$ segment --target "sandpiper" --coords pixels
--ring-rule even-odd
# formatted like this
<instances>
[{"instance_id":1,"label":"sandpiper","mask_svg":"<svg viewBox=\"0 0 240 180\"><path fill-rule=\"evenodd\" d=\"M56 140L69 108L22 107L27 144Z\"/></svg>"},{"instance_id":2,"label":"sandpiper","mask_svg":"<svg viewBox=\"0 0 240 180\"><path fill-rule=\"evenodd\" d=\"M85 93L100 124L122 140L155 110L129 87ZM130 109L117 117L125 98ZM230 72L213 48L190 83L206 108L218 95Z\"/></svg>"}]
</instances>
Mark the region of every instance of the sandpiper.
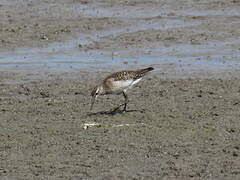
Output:
<instances>
[{"instance_id":1,"label":"sandpiper","mask_svg":"<svg viewBox=\"0 0 240 180\"><path fill-rule=\"evenodd\" d=\"M90 110L91 110L98 95L115 94L123 94L125 101L123 105L124 105L123 112L126 112L126 109L128 101L128 97L126 93L127 90L131 88L143 78L148 72L153 70L155 68L151 67L147 67L149 68L134 70L126 70L118 72L116 72L108 76L99 84L92 90L91 95L92 97Z\"/></svg>"}]
</instances>

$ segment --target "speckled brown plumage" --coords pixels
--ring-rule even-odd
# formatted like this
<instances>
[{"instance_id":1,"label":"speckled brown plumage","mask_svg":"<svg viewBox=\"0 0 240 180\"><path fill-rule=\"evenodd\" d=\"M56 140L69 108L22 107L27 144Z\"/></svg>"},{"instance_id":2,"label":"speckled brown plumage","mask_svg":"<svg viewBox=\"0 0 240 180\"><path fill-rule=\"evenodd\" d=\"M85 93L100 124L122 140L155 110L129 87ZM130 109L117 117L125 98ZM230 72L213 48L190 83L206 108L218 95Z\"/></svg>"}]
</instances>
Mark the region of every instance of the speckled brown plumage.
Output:
<instances>
[{"instance_id":1,"label":"speckled brown plumage","mask_svg":"<svg viewBox=\"0 0 240 180\"><path fill-rule=\"evenodd\" d=\"M115 82L116 81L122 80L135 79L133 80L138 79L142 77L148 72L154 69L152 67L148 67L150 68L135 70L136 71L132 70L130 70L126 71L128 70L117 72L116 72L112 74L107 77L106 77L104 81L105 81L110 78L113 78Z\"/></svg>"}]
</instances>

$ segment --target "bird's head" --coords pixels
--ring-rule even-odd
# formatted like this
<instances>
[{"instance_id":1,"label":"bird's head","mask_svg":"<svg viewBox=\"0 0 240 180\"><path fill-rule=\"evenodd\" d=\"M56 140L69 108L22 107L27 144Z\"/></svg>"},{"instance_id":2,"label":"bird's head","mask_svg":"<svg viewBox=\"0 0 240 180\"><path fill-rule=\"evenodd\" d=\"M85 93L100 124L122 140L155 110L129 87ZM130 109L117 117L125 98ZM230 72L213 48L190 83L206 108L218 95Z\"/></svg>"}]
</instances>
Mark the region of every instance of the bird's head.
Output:
<instances>
[{"instance_id":1,"label":"bird's head","mask_svg":"<svg viewBox=\"0 0 240 180\"><path fill-rule=\"evenodd\" d=\"M91 105L90 110L92 110L94 103L98 96L99 95L103 92L103 88L102 85L100 85L96 86L92 91L91 94L92 98L91 101Z\"/></svg>"}]
</instances>

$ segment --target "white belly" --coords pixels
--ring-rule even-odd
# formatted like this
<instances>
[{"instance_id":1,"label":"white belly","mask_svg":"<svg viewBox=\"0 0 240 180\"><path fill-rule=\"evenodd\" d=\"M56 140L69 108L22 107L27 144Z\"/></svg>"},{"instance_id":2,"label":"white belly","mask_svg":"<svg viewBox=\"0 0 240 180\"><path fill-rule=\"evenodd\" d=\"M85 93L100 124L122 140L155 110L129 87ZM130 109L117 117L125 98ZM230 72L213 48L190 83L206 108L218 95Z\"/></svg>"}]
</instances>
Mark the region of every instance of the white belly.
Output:
<instances>
[{"instance_id":1,"label":"white belly","mask_svg":"<svg viewBox=\"0 0 240 180\"><path fill-rule=\"evenodd\" d=\"M141 80L142 78L138 79L135 80L131 79L127 80L115 81L112 83L113 87L113 91L123 91L123 90L125 91L130 88L131 88Z\"/></svg>"}]
</instances>

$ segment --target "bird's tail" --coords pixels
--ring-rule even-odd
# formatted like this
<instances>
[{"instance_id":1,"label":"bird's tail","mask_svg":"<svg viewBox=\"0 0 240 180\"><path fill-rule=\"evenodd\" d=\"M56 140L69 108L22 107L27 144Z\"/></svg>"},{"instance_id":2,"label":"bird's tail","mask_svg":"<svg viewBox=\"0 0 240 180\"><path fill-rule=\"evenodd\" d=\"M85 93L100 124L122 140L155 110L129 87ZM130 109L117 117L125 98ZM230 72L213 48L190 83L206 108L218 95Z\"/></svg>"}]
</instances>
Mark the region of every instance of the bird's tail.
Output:
<instances>
[{"instance_id":1,"label":"bird's tail","mask_svg":"<svg viewBox=\"0 0 240 180\"><path fill-rule=\"evenodd\" d=\"M137 79L143 77L144 76L150 71L154 70L154 68L153 67L149 67L147 68L138 70L136 73L136 77Z\"/></svg>"},{"instance_id":2,"label":"bird's tail","mask_svg":"<svg viewBox=\"0 0 240 180\"><path fill-rule=\"evenodd\" d=\"M139 73L143 75L144 75L148 72L154 70L154 68L152 67L147 67L149 68L141 69L140 68Z\"/></svg>"}]
</instances>

